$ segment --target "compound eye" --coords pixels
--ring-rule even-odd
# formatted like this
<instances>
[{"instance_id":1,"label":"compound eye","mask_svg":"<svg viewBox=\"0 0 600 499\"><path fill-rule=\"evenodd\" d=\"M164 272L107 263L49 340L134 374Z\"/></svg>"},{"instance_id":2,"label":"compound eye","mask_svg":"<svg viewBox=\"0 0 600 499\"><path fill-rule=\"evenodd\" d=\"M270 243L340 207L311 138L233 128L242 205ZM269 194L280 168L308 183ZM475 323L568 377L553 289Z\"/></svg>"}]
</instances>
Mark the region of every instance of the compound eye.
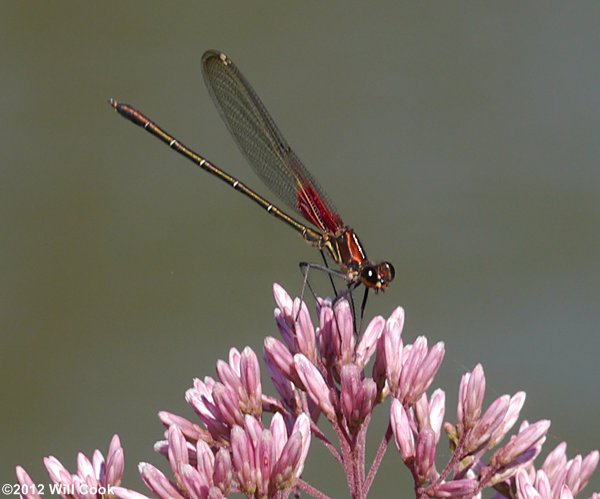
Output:
<instances>
[{"instance_id":1,"label":"compound eye","mask_svg":"<svg viewBox=\"0 0 600 499\"><path fill-rule=\"evenodd\" d=\"M363 269L362 274L362 280L370 284L375 285L379 282L379 277L375 267L371 266L368 266Z\"/></svg>"},{"instance_id":2,"label":"compound eye","mask_svg":"<svg viewBox=\"0 0 600 499\"><path fill-rule=\"evenodd\" d=\"M392 264L388 262L384 262L384 264L386 267L388 271L388 277L389 275L388 281L392 281L394 279L395 275L395 270Z\"/></svg>"}]
</instances>

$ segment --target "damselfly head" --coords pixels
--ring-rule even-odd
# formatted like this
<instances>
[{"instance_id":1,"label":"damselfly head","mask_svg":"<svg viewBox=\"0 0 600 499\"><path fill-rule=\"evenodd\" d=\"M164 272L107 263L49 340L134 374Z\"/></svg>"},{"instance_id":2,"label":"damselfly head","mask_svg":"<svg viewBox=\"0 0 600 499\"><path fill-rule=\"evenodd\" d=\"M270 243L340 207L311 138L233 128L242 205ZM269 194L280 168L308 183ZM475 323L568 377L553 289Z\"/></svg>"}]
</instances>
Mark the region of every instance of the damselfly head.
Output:
<instances>
[{"instance_id":1,"label":"damselfly head","mask_svg":"<svg viewBox=\"0 0 600 499\"><path fill-rule=\"evenodd\" d=\"M383 262L375 264L368 263L360 269L360 281L368 288L374 289L376 292L380 290L385 290L388 286L395 276L395 270L393 266L390 262Z\"/></svg>"}]
</instances>

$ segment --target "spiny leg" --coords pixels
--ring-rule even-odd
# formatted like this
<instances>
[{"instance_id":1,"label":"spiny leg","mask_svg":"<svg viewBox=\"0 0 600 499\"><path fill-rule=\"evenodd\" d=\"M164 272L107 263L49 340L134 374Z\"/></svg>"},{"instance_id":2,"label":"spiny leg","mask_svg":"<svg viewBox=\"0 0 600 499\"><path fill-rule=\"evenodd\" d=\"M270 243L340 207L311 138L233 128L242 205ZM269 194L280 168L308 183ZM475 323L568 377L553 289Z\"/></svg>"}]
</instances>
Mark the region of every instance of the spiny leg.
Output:
<instances>
[{"instance_id":1,"label":"spiny leg","mask_svg":"<svg viewBox=\"0 0 600 499\"><path fill-rule=\"evenodd\" d=\"M360 284L360 282L349 282L347 288L343 291L338 294L334 300L332 304L332 308L335 308L336 304L343 299L347 299L351 309L352 314L354 334L358 336L361 328L359 327L357 328L356 314L356 310L354 301L353 292ZM361 317L361 326L362 324L362 315Z\"/></svg>"},{"instance_id":2,"label":"spiny leg","mask_svg":"<svg viewBox=\"0 0 600 499\"><path fill-rule=\"evenodd\" d=\"M335 292L336 289L333 280L333 275L347 281L347 276L343 272L328 267L313 263L307 262L300 262L299 265L301 271L304 277L300 300L304 302L304 294L307 286L316 302L317 300L317 295L309 281L308 275L310 270L314 269L322 271L328 274ZM299 315L299 309L295 318L297 319Z\"/></svg>"},{"instance_id":3,"label":"spiny leg","mask_svg":"<svg viewBox=\"0 0 600 499\"><path fill-rule=\"evenodd\" d=\"M362 328L362 325L366 306L369 292L369 288L365 286L365 288L363 298L361 305L360 315L359 332Z\"/></svg>"},{"instance_id":4,"label":"spiny leg","mask_svg":"<svg viewBox=\"0 0 600 499\"><path fill-rule=\"evenodd\" d=\"M334 296L337 296L338 294L335 284L333 280L333 275L330 273L328 273L330 281L331 284L334 292ZM320 249L320 253L322 257L325 267L329 268L327 260L324 252L323 249Z\"/></svg>"},{"instance_id":5,"label":"spiny leg","mask_svg":"<svg viewBox=\"0 0 600 499\"><path fill-rule=\"evenodd\" d=\"M307 285L309 289L316 302L317 296L309 281L308 276L312 264L305 262L300 262L299 265L301 272L303 276L303 283L301 291L300 298L301 302L305 301L304 300L304 295Z\"/></svg>"}]
</instances>

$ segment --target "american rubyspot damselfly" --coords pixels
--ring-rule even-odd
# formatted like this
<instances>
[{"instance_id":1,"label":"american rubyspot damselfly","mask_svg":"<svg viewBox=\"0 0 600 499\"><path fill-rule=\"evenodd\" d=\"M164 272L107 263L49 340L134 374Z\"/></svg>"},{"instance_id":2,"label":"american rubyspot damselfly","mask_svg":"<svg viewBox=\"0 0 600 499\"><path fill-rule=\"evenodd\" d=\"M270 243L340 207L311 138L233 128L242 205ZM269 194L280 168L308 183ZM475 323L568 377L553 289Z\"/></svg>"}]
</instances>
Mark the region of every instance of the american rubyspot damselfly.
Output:
<instances>
[{"instance_id":1,"label":"american rubyspot damselfly","mask_svg":"<svg viewBox=\"0 0 600 499\"><path fill-rule=\"evenodd\" d=\"M202 56L202 73L211 96L220 114L240 149L261 180L286 204L310 223L312 227L297 220L230 175L187 147L130 105L110 99L110 105L121 115L135 124L140 126L197 165L225 182L264 208L269 213L284 222L298 232L306 241L320 250L325 266L307 263L300 263L307 284L308 269L318 268L328 272L335 292L332 275L337 275L346 281L349 293L363 283L365 291L361 307L362 318L369 290L384 291L394 278L394 267L388 262L373 263L367 257L364 249L354 230L345 224L326 194L287 143L263 104L246 79L226 55L217 51L209 50ZM339 271L329 269L325 251L339 267Z\"/></svg>"}]
</instances>

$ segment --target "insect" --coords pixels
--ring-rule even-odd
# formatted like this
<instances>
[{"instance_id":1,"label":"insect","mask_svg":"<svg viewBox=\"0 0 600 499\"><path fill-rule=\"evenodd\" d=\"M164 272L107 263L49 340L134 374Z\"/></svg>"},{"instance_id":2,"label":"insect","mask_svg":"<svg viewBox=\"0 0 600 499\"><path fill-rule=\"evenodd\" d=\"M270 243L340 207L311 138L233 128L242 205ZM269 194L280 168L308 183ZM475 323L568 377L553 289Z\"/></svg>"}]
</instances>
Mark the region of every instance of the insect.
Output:
<instances>
[{"instance_id":1,"label":"insect","mask_svg":"<svg viewBox=\"0 0 600 499\"><path fill-rule=\"evenodd\" d=\"M109 103L120 115L143 128L183 156L243 194L262 207L269 213L295 230L310 244L320 250L325 266L303 262L300 266L307 284L309 269L314 268L328 272L334 291L338 295L331 275L338 276L346 282L348 294L362 284L365 289L361 307L361 319L364 313L369 290L377 292L385 290L394 278L395 270L391 263L386 261L375 263L369 260L358 237L352 228L345 224L327 195L288 144L254 90L232 61L223 53L211 49L202 56L202 73L209 92L220 114L240 149L258 176L275 195L311 225L306 224L291 216L232 176L186 146L141 113L129 105L110 99ZM329 267L326 255L339 266L339 271Z\"/></svg>"}]
</instances>

